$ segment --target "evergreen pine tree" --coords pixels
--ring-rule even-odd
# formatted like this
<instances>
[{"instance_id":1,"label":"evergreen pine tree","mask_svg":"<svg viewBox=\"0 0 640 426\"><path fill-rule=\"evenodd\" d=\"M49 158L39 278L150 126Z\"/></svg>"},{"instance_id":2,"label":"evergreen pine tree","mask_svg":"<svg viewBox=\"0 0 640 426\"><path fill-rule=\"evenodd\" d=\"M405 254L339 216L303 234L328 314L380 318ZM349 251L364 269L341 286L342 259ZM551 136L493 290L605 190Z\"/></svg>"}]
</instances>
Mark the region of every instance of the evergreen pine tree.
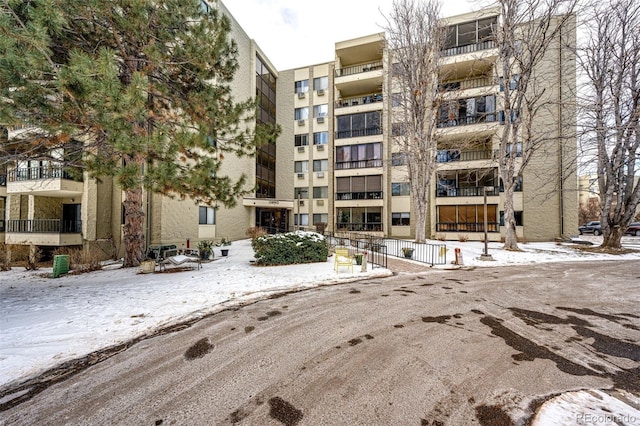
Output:
<instances>
[{"instance_id":1,"label":"evergreen pine tree","mask_svg":"<svg viewBox=\"0 0 640 426\"><path fill-rule=\"evenodd\" d=\"M12 126L27 122L39 130L18 138L4 141L1 153L4 162L37 157L45 158L52 148L79 149L80 164L93 178L113 177L125 194L125 266L136 266L144 258L143 190L196 201L233 207L238 197L250 191L245 176L236 181L218 174L224 152L231 152L237 156L252 155L261 142L274 142L279 130L272 126L254 126L255 100L234 101L229 85L238 67L236 43L229 38L230 24L228 18L215 9L206 7L198 0L7 0L0 17L0 122Z\"/></svg>"}]
</instances>

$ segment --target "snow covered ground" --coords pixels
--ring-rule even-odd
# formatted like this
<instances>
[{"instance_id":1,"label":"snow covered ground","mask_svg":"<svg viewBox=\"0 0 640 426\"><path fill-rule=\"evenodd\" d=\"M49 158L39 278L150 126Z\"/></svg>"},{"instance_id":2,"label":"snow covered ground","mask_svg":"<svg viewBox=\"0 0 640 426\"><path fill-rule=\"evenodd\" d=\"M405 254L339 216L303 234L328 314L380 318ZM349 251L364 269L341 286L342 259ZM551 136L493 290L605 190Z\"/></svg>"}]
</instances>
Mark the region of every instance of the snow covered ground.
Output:
<instances>
[{"instance_id":1,"label":"snow covered ground","mask_svg":"<svg viewBox=\"0 0 640 426\"><path fill-rule=\"evenodd\" d=\"M361 273L357 267L352 274L343 267L339 274L334 271L332 258L323 263L274 267L258 267L250 263L253 253L249 240L233 242L229 257L221 257L217 248L214 261L204 264L202 269L160 274L141 274L139 268L122 269L115 265L96 272L51 279L51 268L28 272L21 267L14 267L12 271L0 273L0 386L30 378L65 361L148 334L161 327L200 317L222 309L282 291L388 275L390 271L378 268ZM460 248L466 266L495 266L567 261L591 261L613 259L640 259L639 252L618 256L587 253L568 246L551 243L521 244L522 252L510 252L502 250L499 243L489 243L489 252L496 261L486 262L477 259L483 250L483 242L447 242L447 259L452 260L454 248ZM640 239L634 237L626 240L629 245L637 247Z\"/></svg>"}]
</instances>

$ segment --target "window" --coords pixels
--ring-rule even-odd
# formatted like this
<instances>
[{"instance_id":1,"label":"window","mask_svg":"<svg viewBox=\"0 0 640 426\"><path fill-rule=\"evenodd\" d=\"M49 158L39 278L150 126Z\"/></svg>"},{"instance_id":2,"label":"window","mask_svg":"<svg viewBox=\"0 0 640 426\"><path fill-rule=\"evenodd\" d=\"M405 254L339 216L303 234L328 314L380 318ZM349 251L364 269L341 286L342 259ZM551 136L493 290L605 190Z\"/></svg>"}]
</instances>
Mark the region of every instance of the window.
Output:
<instances>
[{"instance_id":1,"label":"window","mask_svg":"<svg viewBox=\"0 0 640 426\"><path fill-rule=\"evenodd\" d=\"M324 145L328 143L328 132L317 132L313 134L313 144L316 145Z\"/></svg>"},{"instance_id":2,"label":"window","mask_svg":"<svg viewBox=\"0 0 640 426\"><path fill-rule=\"evenodd\" d=\"M304 93L308 92L309 88L309 81L308 79L306 80L295 81L295 93Z\"/></svg>"},{"instance_id":3,"label":"window","mask_svg":"<svg viewBox=\"0 0 640 426\"><path fill-rule=\"evenodd\" d=\"M403 97L402 93L392 93L391 101L392 105L392 107L400 107L403 103L402 104Z\"/></svg>"},{"instance_id":4,"label":"window","mask_svg":"<svg viewBox=\"0 0 640 426\"><path fill-rule=\"evenodd\" d=\"M373 111L371 112L337 116L337 127L336 138L344 138L364 136L377 135L382 133L381 122L381 111Z\"/></svg>"},{"instance_id":5,"label":"window","mask_svg":"<svg viewBox=\"0 0 640 426\"><path fill-rule=\"evenodd\" d=\"M308 226L309 224L309 215L307 214L294 214L294 225L299 226Z\"/></svg>"},{"instance_id":6,"label":"window","mask_svg":"<svg viewBox=\"0 0 640 426\"><path fill-rule=\"evenodd\" d=\"M294 188L294 198L295 200L302 199L308 199L308 189L307 187L304 187L300 188Z\"/></svg>"},{"instance_id":7,"label":"window","mask_svg":"<svg viewBox=\"0 0 640 426\"><path fill-rule=\"evenodd\" d=\"M392 196L409 196L410 194L410 186L408 182L403 182L401 183L392 183Z\"/></svg>"},{"instance_id":8,"label":"window","mask_svg":"<svg viewBox=\"0 0 640 426\"><path fill-rule=\"evenodd\" d=\"M336 147L336 155L335 160L337 169L347 169L373 167L382 167L382 143L370 143L368 144L361 144Z\"/></svg>"},{"instance_id":9,"label":"window","mask_svg":"<svg viewBox=\"0 0 640 426\"><path fill-rule=\"evenodd\" d=\"M523 212L521 211L514 211L514 217L516 224L516 226L523 226ZM500 215L499 219L500 221L500 226L504 226L505 225L504 220L504 211L500 211Z\"/></svg>"},{"instance_id":10,"label":"window","mask_svg":"<svg viewBox=\"0 0 640 426\"><path fill-rule=\"evenodd\" d=\"M326 117L328 114L328 104L320 104L322 105L317 105L313 107L313 116L314 118L321 117Z\"/></svg>"},{"instance_id":11,"label":"window","mask_svg":"<svg viewBox=\"0 0 640 426\"><path fill-rule=\"evenodd\" d=\"M406 156L402 153L392 153L392 166L403 166L407 164Z\"/></svg>"},{"instance_id":12,"label":"window","mask_svg":"<svg viewBox=\"0 0 640 426\"><path fill-rule=\"evenodd\" d=\"M320 187L313 187L313 198L328 198L328 188L327 186L324 186Z\"/></svg>"},{"instance_id":13,"label":"window","mask_svg":"<svg viewBox=\"0 0 640 426\"><path fill-rule=\"evenodd\" d=\"M516 90L520 76L516 74L517 75L512 75L511 78L509 86L509 90ZM504 77L500 77L499 81L500 85L500 92L504 92L505 87L504 86Z\"/></svg>"},{"instance_id":14,"label":"window","mask_svg":"<svg viewBox=\"0 0 640 426\"><path fill-rule=\"evenodd\" d=\"M313 214L313 223L314 225L320 223L328 223L328 214L324 213L326 214Z\"/></svg>"},{"instance_id":15,"label":"window","mask_svg":"<svg viewBox=\"0 0 640 426\"><path fill-rule=\"evenodd\" d=\"M295 120L299 120L308 119L309 109L308 107L304 107L302 108L295 108L295 117L294 115Z\"/></svg>"},{"instance_id":16,"label":"window","mask_svg":"<svg viewBox=\"0 0 640 426\"><path fill-rule=\"evenodd\" d=\"M328 169L328 161L329 160L326 159L322 160L313 160L313 170L314 172L327 171Z\"/></svg>"},{"instance_id":17,"label":"window","mask_svg":"<svg viewBox=\"0 0 640 426\"><path fill-rule=\"evenodd\" d=\"M211 8L210 7L206 0L201 0L200 3L201 12L204 14L209 14Z\"/></svg>"},{"instance_id":18,"label":"window","mask_svg":"<svg viewBox=\"0 0 640 426\"><path fill-rule=\"evenodd\" d=\"M199 225L215 225L215 210L213 207L201 206L199 208Z\"/></svg>"},{"instance_id":19,"label":"window","mask_svg":"<svg viewBox=\"0 0 640 426\"><path fill-rule=\"evenodd\" d=\"M317 91L318 90L324 90L328 88L328 76L323 76L325 77L314 78L313 83L313 89Z\"/></svg>"},{"instance_id":20,"label":"window","mask_svg":"<svg viewBox=\"0 0 640 426\"><path fill-rule=\"evenodd\" d=\"M401 212L403 213L392 213L392 226L409 226L410 224L410 213L406 212Z\"/></svg>"},{"instance_id":21,"label":"window","mask_svg":"<svg viewBox=\"0 0 640 426\"><path fill-rule=\"evenodd\" d=\"M392 126L392 136L405 136L407 132L406 131L406 124L404 123L393 123Z\"/></svg>"},{"instance_id":22,"label":"window","mask_svg":"<svg viewBox=\"0 0 640 426\"><path fill-rule=\"evenodd\" d=\"M515 152L516 157L521 157L522 155L522 142L517 142L516 145L516 154ZM513 147L513 144L509 143L510 144L507 144L505 148L506 152L506 155L510 155L512 151Z\"/></svg>"},{"instance_id":23,"label":"window","mask_svg":"<svg viewBox=\"0 0 640 426\"><path fill-rule=\"evenodd\" d=\"M308 161L296 161L294 164L294 171L295 173L299 173L308 172Z\"/></svg>"},{"instance_id":24,"label":"window","mask_svg":"<svg viewBox=\"0 0 640 426\"><path fill-rule=\"evenodd\" d=\"M308 135L306 134L303 134L299 135L295 135L294 138L294 143L296 147L300 146L304 146L308 145Z\"/></svg>"}]
</instances>

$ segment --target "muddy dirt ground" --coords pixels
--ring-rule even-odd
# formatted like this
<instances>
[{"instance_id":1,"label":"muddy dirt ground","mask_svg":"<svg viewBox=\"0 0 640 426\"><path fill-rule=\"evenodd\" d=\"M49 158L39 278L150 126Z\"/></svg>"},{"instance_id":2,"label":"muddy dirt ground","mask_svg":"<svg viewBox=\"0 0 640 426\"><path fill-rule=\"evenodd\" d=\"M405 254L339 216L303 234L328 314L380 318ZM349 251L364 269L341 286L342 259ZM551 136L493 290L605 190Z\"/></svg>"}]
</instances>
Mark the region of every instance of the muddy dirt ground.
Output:
<instances>
[{"instance_id":1,"label":"muddy dirt ground","mask_svg":"<svg viewBox=\"0 0 640 426\"><path fill-rule=\"evenodd\" d=\"M331 424L440 425L493 425L528 424L536 408L547 399L570 389L622 389L640 396L640 270L634 262L586 262L450 271L429 270L387 278L319 288L281 296L220 313L142 341L53 385L32 383L21 389L3 390L0 421L5 424L105 424L206 425L213 424L308 425Z\"/></svg>"}]
</instances>

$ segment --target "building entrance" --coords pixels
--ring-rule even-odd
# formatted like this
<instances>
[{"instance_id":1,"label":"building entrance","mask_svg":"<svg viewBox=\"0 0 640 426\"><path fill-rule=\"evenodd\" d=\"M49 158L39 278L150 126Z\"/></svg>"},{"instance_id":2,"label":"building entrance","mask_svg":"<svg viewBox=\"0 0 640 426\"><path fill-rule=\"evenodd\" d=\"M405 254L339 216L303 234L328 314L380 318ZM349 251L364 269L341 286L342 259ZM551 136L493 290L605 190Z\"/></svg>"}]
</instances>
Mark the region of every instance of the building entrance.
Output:
<instances>
[{"instance_id":1,"label":"building entrance","mask_svg":"<svg viewBox=\"0 0 640 426\"><path fill-rule=\"evenodd\" d=\"M271 234L285 232L289 231L289 220L287 212L287 209L276 209L256 208L256 226L264 228L267 232Z\"/></svg>"}]
</instances>

